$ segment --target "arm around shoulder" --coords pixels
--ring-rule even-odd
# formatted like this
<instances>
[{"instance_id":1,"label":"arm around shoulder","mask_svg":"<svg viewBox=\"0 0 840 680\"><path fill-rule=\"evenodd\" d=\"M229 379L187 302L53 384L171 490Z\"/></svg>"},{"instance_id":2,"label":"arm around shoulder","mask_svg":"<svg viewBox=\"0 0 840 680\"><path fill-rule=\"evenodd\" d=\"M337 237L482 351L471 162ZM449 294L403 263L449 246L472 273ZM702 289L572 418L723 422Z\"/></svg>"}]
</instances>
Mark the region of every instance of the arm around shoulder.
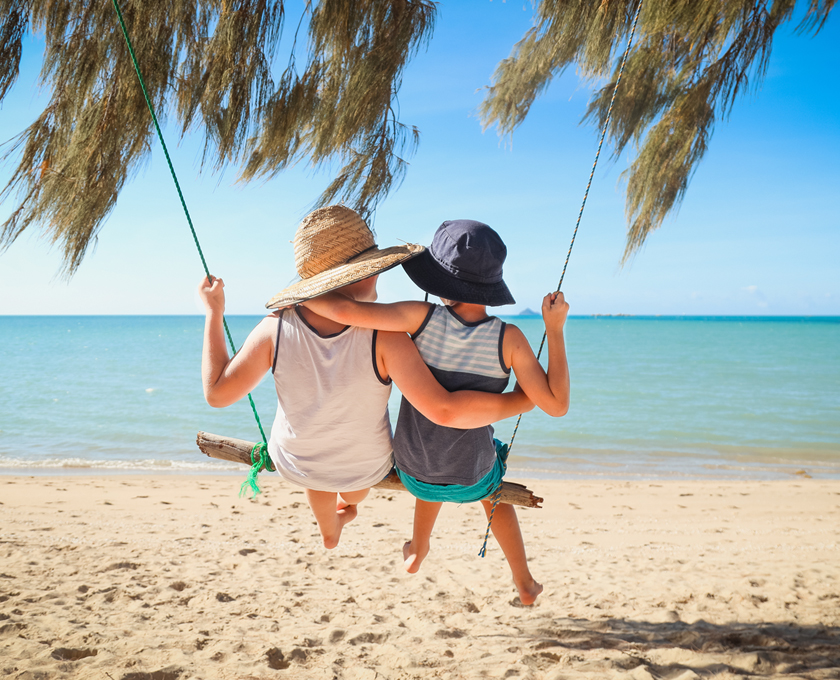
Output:
<instances>
[{"instance_id":1,"label":"arm around shoulder","mask_svg":"<svg viewBox=\"0 0 840 680\"><path fill-rule=\"evenodd\" d=\"M472 391L449 392L439 384L420 356L413 342L403 333L380 333L378 337L377 352L387 373L410 403L427 418L436 424L459 429L470 429L484 426L496 421L523 413L533 408L533 403L525 393L519 390L501 394Z\"/></svg>"},{"instance_id":2,"label":"arm around shoulder","mask_svg":"<svg viewBox=\"0 0 840 680\"><path fill-rule=\"evenodd\" d=\"M383 331L414 333L423 322L430 308L430 304L418 301L405 301L387 304L374 302L358 301L339 292L332 292L301 303L304 306L319 315L341 324Z\"/></svg>"}]
</instances>

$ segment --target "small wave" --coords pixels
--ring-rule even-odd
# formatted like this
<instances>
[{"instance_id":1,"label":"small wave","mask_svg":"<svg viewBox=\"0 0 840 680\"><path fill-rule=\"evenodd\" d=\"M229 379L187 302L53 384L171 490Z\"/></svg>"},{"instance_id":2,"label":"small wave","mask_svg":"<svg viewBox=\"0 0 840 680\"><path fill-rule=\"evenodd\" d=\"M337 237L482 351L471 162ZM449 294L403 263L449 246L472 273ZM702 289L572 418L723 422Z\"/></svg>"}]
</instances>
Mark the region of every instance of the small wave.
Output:
<instances>
[{"instance_id":1,"label":"small wave","mask_svg":"<svg viewBox=\"0 0 840 680\"><path fill-rule=\"evenodd\" d=\"M0 457L0 468L4 469L65 470L103 470L133 472L175 471L191 472L244 471L248 469L243 465L224 461L208 461L190 462L159 459L131 460L113 460L70 458L55 458L38 460Z\"/></svg>"}]
</instances>

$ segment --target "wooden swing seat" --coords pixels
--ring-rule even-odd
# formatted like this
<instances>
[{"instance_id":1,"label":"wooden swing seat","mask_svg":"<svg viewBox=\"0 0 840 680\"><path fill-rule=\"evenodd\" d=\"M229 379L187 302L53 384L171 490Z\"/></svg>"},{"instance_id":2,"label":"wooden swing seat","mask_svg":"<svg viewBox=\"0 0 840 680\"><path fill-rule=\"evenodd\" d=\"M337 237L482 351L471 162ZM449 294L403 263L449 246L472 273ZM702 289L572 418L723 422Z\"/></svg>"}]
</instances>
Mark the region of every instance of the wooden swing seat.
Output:
<instances>
[{"instance_id":1,"label":"wooden swing seat","mask_svg":"<svg viewBox=\"0 0 840 680\"><path fill-rule=\"evenodd\" d=\"M198 432L196 442L200 450L209 457L252 466L251 453L256 443L230 437L226 437L204 432ZM503 480L499 502L525 507L540 508L544 499L535 495L532 491L523 485ZM394 471L374 487L391 490L406 491L404 486ZM492 493L486 498L492 501Z\"/></svg>"}]
</instances>

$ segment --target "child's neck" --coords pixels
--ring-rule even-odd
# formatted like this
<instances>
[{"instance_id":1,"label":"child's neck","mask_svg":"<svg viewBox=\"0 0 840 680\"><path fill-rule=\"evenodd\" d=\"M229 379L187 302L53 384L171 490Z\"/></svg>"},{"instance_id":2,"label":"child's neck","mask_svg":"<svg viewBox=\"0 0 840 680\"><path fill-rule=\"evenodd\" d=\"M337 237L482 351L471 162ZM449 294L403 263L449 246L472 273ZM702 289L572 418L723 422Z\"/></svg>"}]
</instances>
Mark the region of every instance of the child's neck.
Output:
<instances>
[{"instance_id":1,"label":"child's neck","mask_svg":"<svg viewBox=\"0 0 840 680\"><path fill-rule=\"evenodd\" d=\"M317 314L303 306L296 307L309 325L313 328L323 337L336 334L345 329L346 325L338 323Z\"/></svg>"},{"instance_id":2,"label":"child's neck","mask_svg":"<svg viewBox=\"0 0 840 680\"><path fill-rule=\"evenodd\" d=\"M457 302L449 302L448 305L454 313L464 320L470 323L480 321L488 317L485 305Z\"/></svg>"}]
</instances>

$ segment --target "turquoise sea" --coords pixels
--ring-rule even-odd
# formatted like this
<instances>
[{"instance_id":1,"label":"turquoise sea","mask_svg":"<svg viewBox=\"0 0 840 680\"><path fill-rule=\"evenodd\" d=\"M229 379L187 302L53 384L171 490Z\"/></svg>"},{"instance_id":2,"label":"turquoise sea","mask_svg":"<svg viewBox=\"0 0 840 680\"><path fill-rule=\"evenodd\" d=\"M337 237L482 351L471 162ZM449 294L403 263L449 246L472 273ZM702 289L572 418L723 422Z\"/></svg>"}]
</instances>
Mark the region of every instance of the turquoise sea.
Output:
<instances>
[{"instance_id":1,"label":"turquoise sea","mask_svg":"<svg viewBox=\"0 0 840 680\"><path fill-rule=\"evenodd\" d=\"M840 318L626 317L571 317L566 330L572 385L571 412L558 420L536 411L524 415L512 452L509 478L783 478L805 473L817 478L840 478ZM194 446L198 429L256 441L260 437L247 400L221 411L207 407L201 394L200 369L203 316L0 316L0 472L21 474L62 473L245 471L244 467L208 459ZM273 383L266 378L253 395L264 426L269 429L274 415ZM540 317L507 317L523 329L536 348L543 330ZM231 316L228 320L234 339L240 344L260 317ZM496 436L509 441L515 421L499 422ZM392 397L392 419L396 416L398 393Z\"/></svg>"}]
</instances>

